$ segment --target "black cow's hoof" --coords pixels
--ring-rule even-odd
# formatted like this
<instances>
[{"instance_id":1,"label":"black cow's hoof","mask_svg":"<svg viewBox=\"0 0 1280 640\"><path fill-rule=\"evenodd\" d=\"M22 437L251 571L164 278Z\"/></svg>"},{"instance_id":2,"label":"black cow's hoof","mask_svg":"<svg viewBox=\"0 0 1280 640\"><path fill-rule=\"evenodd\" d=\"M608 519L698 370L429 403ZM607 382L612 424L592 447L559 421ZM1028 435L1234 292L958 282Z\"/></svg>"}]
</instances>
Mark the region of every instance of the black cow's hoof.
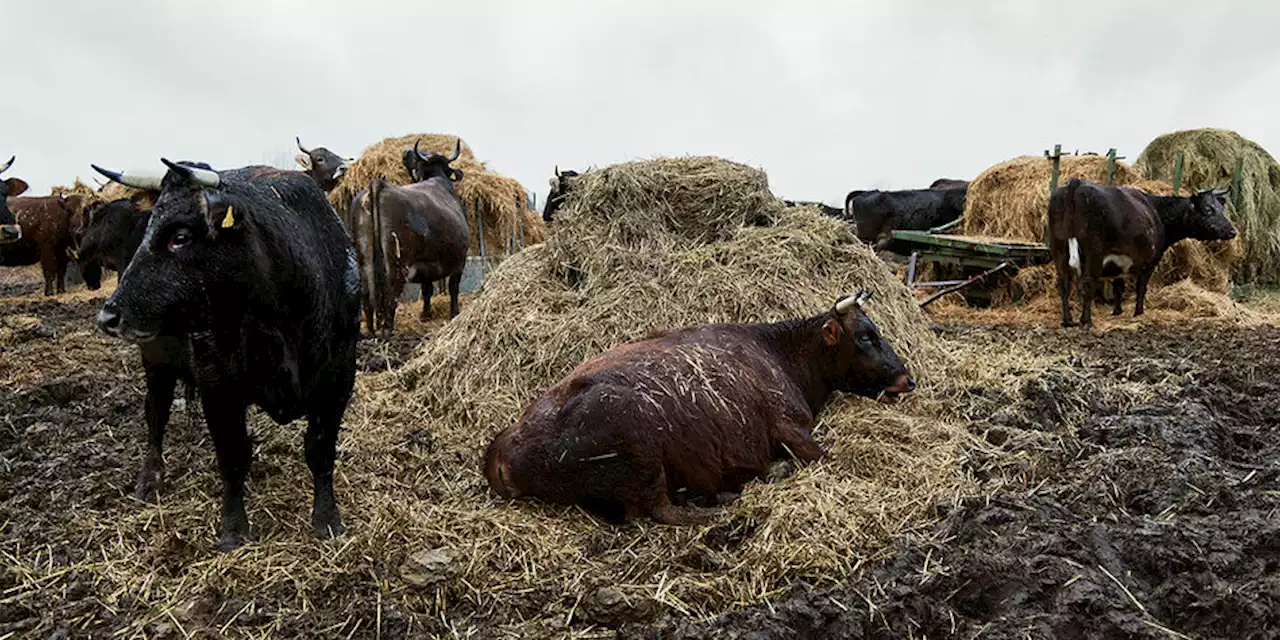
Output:
<instances>
[{"instance_id":1,"label":"black cow's hoof","mask_svg":"<svg viewBox=\"0 0 1280 640\"><path fill-rule=\"evenodd\" d=\"M148 469L144 469L139 474L135 487L135 497L139 500L143 502L152 504L156 503L161 481L158 473Z\"/></svg>"},{"instance_id":2,"label":"black cow's hoof","mask_svg":"<svg viewBox=\"0 0 1280 640\"><path fill-rule=\"evenodd\" d=\"M1062 328L1072 328L1078 326L1078 323L1071 321L1062 321Z\"/></svg>"},{"instance_id":3,"label":"black cow's hoof","mask_svg":"<svg viewBox=\"0 0 1280 640\"><path fill-rule=\"evenodd\" d=\"M1122 312L1121 310L1113 310L1111 314L1113 316L1119 316L1123 313Z\"/></svg>"},{"instance_id":4,"label":"black cow's hoof","mask_svg":"<svg viewBox=\"0 0 1280 640\"><path fill-rule=\"evenodd\" d=\"M218 547L221 552L229 552L234 550L243 544L252 542L252 538L247 531L224 531L220 534Z\"/></svg>"},{"instance_id":5,"label":"black cow's hoof","mask_svg":"<svg viewBox=\"0 0 1280 640\"><path fill-rule=\"evenodd\" d=\"M335 515L331 519L325 520L317 519L313 517L313 535L319 539L329 539L343 535L345 532L345 528L340 518Z\"/></svg>"}]
</instances>

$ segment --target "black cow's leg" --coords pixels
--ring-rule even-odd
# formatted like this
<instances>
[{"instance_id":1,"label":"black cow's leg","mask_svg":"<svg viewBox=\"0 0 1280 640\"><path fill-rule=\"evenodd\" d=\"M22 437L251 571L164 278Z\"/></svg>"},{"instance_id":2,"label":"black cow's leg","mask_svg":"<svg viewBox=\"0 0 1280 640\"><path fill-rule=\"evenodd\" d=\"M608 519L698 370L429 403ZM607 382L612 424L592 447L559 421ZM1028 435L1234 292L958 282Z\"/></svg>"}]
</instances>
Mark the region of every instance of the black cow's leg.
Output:
<instances>
[{"instance_id":1,"label":"black cow's leg","mask_svg":"<svg viewBox=\"0 0 1280 640\"><path fill-rule=\"evenodd\" d=\"M422 301L422 310L420 314L420 321L424 322L430 319L432 315L431 304L431 299L434 294L434 281L427 280L421 283Z\"/></svg>"},{"instance_id":2,"label":"black cow's leg","mask_svg":"<svg viewBox=\"0 0 1280 640\"><path fill-rule=\"evenodd\" d=\"M448 287L450 299L450 320L458 315L460 311L459 303L460 285L463 273L459 272L450 276L448 280Z\"/></svg>"},{"instance_id":3,"label":"black cow's leg","mask_svg":"<svg viewBox=\"0 0 1280 640\"><path fill-rule=\"evenodd\" d=\"M1125 288L1124 277L1116 277L1112 283L1112 293L1114 297L1112 316L1119 316L1122 312L1122 305Z\"/></svg>"},{"instance_id":4,"label":"black cow's leg","mask_svg":"<svg viewBox=\"0 0 1280 640\"><path fill-rule=\"evenodd\" d=\"M1075 326L1075 323L1071 316L1069 299L1070 295L1071 279L1071 270L1064 256L1062 259L1056 260L1057 280L1057 286L1061 302L1062 318L1062 324L1063 328Z\"/></svg>"},{"instance_id":5,"label":"black cow's leg","mask_svg":"<svg viewBox=\"0 0 1280 640\"><path fill-rule=\"evenodd\" d=\"M367 333L370 337L376 336L375 315L375 307L371 293L368 291L368 287L362 286L361 298L362 302L362 310L365 322Z\"/></svg>"},{"instance_id":6,"label":"black cow's leg","mask_svg":"<svg viewBox=\"0 0 1280 640\"><path fill-rule=\"evenodd\" d=\"M1152 270L1142 270L1136 276L1136 299L1134 317L1142 315L1145 310L1145 297L1149 281L1152 274Z\"/></svg>"},{"instance_id":7,"label":"black cow's leg","mask_svg":"<svg viewBox=\"0 0 1280 640\"><path fill-rule=\"evenodd\" d=\"M219 542L220 550L229 551L251 539L244 506L245 490L245 480L251 464L252 448L246 427L246 406L230 398L220 398L201 389L202 404L209 431L214 444L223 481L223 506Z\"/></svg>"},{"instance_id":8,"label":"black cow's leg","mask_svg":"<svg viewBox=\"0 0 1280 640\"><path fill-rule=\"evenodd\" d=\"M333 486L333 472L336 453L336 444L345 401L335 407L331 406L308 416L308 425L304 445L306 461L313 477L313 506L312 519L313 533L317 538L325 539L343 534L345 530L334 495Z\"/></svg>"},{"instance_id":9,"label":"black cow's leg","mask_svg":"<svg viewBox=\"0 0 1280 640\"><path fill-rule=\"evenodd\" d=\"M1092 327L1092 310L1094 298L1096 290L1096 280L1086 264L1078 278L1078 291L1080 298L1080 302L1083 309L1081 317L1080 324L1085 327Z\"/></svg>"},{"instance_id":10,"label":"black cow's leg","mask_svg":"<svg viewBox=\"0 0 1280 640\"><path fill-rule=\"evenodd\" d=\"M163 474L163 441L166 427L169 420L177 377L174 371L167 367L153 366L146 369L147 394L145 404L145 414L148 430L148 447L144 462L136 480L135 493L136 497L145 502L155 502Z\"/></svg>"}]
</instances>

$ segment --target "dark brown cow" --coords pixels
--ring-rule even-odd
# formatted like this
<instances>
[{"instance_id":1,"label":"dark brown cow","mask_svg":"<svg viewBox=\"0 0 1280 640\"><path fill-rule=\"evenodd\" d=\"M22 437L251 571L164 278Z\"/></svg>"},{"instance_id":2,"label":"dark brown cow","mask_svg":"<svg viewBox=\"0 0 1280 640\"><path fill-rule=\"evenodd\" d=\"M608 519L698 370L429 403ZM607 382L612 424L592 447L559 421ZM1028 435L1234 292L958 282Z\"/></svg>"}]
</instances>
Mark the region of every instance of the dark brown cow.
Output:
<instances>
[{"instance_id":1,"label":"dark brown cow","mask_svg":"<svg viewBox=\"0 0 1280 640\"><path fill-rule=\"evenodd\" d=\"M831 310L816 316L769 324L711 324L673 331L613 349L586 361L536 398L516 424L499 433L486 450L485 473L491 487L504 498L537 497L552 503L581 505L603 516L623 520L645 515L669 525L696 522L708 515L673 505L672 498L719 502L733 499L747 481L764 476L775 459L793 457L809 462L824 455L810 433L815 419L834 391L893 398L916 387L908 371L861 306L870 296L861 293L838 300Z\"/></svg>"},{"instance_id":2,"label":"dark brown cow","mask_svg":"<svg viewBox=\"0 0 1280 640\"><path fill-rule=\"evenodd\" d=\"M20 179L11 177L0 182L0 245L8 244L20 240L22 236L22 231L16 220L14 215L7 205L8 198L18 196L27 190L28 185ZM9 169L15 161L16 156L10 158L7 162L0 166L0 174Z\"/></svg>"},{"instance_id":3,"label":"dark brown cow","mask_svg":"<svg viewBox=\"0 0 1280 640\"><path fill-rule=\"evenodd\" d=\"M66 269L71 260L74 243L72 233L73 221L84 208L83 196L70 196L12 197L7 199L7 204L21 229L21 237L16 241L0 245L0 266L23 266L40 263L45 281L44 295L49 296L65 292Z\"/></svg>"},{"instance_id":4,"label":"dark brown cow","mask_svg":"<svg viewBox=\"0 0 1280 640\"><path fill-rule=\"evenodd\" d=\"M454 190L453 183L463 179L463 171L450 166L460 155L460 138L453 156L419 151L417 144L403 155L404 164L414 182L402 187L377 179L353 198L350 209L357 256L360 265L366 327L371 334L378 330L388 336L393 329L398 299L406 283L415 282L422 286L422 320L430 318L430 302L435 281L447 279L450 298L450 319L458 315L460 286L469 246L469 228L461 200Z\"/></svg>"},{"instance_id":5,"label":"dark brown cow","mask_svg":"<svg viewBox=\"0 0 1280 640\"><path fill-rule=\"evenodd\" d=\"M1109 187L1074 179L1051 195L1048 212L1051 254L1055 263L1064 327L1074 326L1069 309L1071 278L1075 275L1083 308L1080 323L1090 327L1093 300L1100 280L1112 280L1113 315L1121 314L1124 289L1123 276L1133 272L1136 282L1135 316L1143 314L1146 291L1150 277L1167 249L1175 243L1188 238L1206 241L1231 240L1237 232L1223 213L1225 189L1203 190L1189 197L1155 196L1129 187Z\"/></svg>"}]
</instances>

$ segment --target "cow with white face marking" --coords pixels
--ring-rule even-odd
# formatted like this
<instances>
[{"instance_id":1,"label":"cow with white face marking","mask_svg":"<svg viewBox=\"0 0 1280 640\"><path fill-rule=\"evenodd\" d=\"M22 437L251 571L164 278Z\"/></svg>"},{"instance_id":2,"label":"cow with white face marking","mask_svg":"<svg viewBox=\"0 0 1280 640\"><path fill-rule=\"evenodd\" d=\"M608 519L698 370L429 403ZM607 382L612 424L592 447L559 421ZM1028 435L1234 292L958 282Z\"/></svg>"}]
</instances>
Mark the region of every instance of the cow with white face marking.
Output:
<instances>
[{"instance_id":1,"label":"cow with white face marking","mask_svg":"<svg viewBox=\"0 0 1280 640\"><path fill-rule=\"evenodd\" d=\"M314 181L303 174L259 166L216 172L204 164L164 162L169 169L163 176L126 174L94 168L113 180L132 187L160 189L140 245L121 275L116 289L96 318L105 332L146 347L164 337L176 337L185 345L224 483L220 547L228 551L250 538L243 497L253 449L246 428L247 407L257 405L279 424L306 417L305 456L313 477L313 534L324 539L344 531L333 493L333 471L338 430L354 384L356 345L359 335L359 276L348 232Z\"/></svg>"},{"instance_id":2,"label":"cow with white face marking","mask_svg":"<svg viewBox=\"0 0 1280 640\"><path fill-rule=\"evenodd\" d=\"M296 136L295 140L301 153L295 157L296 161L303 169L326 192L332 191L339 183L354 161L354 158L343 158L323 147L316 147L309 150L301 145L300 138Z\"/></svg>"},{"instance_id":3,"label":"cow with white face marking","mask_svg":"<svg viewBox=\"0 0 1280 640\"><path fill-rule=\"evenodd\" d=\"M1148 282L1165 251L1175 243L1188 238L1206 241L1231 240L1237 232L1224 214L1226 189L1203 190L1188 197L1155 196L1130 187L1109 187L1073 179L1052 194L1048 208L1050 251L1055 265L1064 327L1075 326L1070 313L1069 298L1072 277L1077 280L1080 302L1083 307L1080 324L1090 327L1093 300L1099 281L1111 280L1114 299L1113 315L1121 314L1124 289L1123 277L1131 273L1136 277L1135 317L1143 314Z\"/></svg>"}]
</instances>

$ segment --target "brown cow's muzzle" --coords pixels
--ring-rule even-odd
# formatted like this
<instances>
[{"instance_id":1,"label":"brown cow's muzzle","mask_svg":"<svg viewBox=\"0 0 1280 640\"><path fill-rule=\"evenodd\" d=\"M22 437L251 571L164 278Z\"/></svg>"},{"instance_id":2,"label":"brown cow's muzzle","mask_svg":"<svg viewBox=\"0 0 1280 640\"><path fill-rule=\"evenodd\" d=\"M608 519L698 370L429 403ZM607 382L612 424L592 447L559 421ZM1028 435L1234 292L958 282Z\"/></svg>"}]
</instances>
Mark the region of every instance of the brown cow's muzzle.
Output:
<instances>
[{"instance_id":1,"label":"brown cow's muzzle","mask_svg":"<svg viewBox=\"0 0 1280 640\"><path fill-rule=\"evenodd\" d=\"M895 383L891 386L884 388L881 399L891 402L895 401L901 394L913 392L916 387L916 383L912 377L908 374L903 374L896 378Z\"/></svg>"},{"instance_id":2,"label":"brown cow's muzzle","mask_svg":"<svg viewBox=\"0 0 1280 640\"><path fill-rule=\"evenodd\" d=\"M14 224L8 225L0 225L0 244L5 244L15 242L22 238L22 230L20 225Z\"/></svg>"}]
</instances>

